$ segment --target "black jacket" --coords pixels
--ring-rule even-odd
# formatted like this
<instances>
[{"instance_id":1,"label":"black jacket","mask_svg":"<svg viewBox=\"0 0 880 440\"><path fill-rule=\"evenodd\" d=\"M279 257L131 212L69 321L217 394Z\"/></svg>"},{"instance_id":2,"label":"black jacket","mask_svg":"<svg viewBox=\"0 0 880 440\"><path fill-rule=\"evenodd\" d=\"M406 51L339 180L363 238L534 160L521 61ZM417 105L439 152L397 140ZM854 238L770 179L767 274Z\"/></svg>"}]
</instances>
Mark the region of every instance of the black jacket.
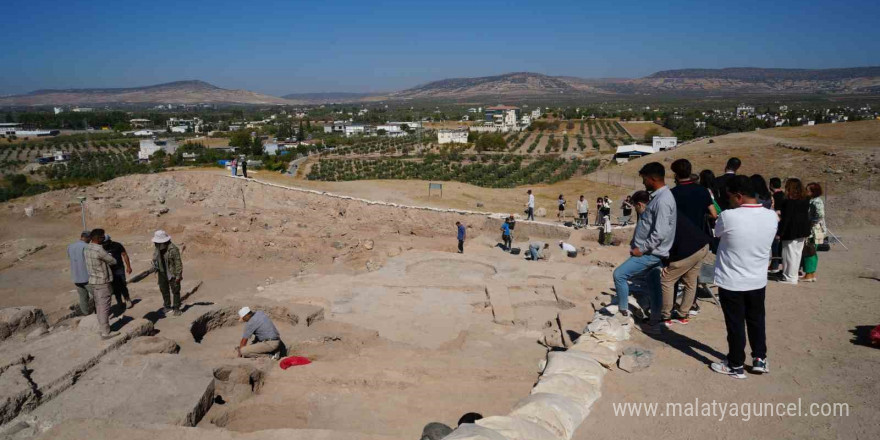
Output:
<instances>
[{"instance_id":1,"label":"black jacket","mask_svg":"<svg viewBox=\"0 0 880 440\"><path fill-rule=\"evenodd\" d=\"M679 212L677 214L676 229L672 248L670 250L669 261L679 261L687 258L710 243L710 237L703 230L694 225L686 216Z\"/></svg>"},{"instance_id":2,"label":"black jacket","mask_svg":"<svg viewBox=\"0 0 880 440\"><path fill-rule=\"evenodd\" d=\"M778 233L781 240L794 240L808 237L811 233L811 224L809 214L810 205L809 200L803 199L798 200L794 199L784 199L782 205L775 208L781 212L781 218Z\"/></svg>"}]
</instances>

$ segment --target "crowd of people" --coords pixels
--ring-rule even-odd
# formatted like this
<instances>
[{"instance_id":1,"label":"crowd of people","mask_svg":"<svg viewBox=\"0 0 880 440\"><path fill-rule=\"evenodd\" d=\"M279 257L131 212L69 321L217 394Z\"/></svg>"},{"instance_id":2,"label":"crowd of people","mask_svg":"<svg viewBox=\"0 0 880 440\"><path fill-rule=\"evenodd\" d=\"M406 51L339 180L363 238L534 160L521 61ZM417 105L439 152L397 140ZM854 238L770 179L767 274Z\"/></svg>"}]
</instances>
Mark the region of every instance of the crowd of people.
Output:
<instances>
[{"instance_id":1,"label":"crowd of people","mask_svg":"<svg viewBox=\"0 0 880 440\"><path fill-rule=\"evenodd\" d=\"M633 193L628 200L639 215L630 245L630 257L615 269L613 278L618 301L618 321L625 326L631 323L629 292L633 280L644 280L650 306L644 329L648 334L661 334L663 329L677 324L686 325L699 311L696 300L697 284L702 265L710 264L710 254L715 254L714 283L718 289L728 335L728 354L726 360L711 364L712 370L740 379L746 378L744 367L746 338L752 349L752 374L769 373L766 351L764 298L768 279L791 284L816 281L818 261L817 250L824 243L827 232L821 184L814 182L805 185L797 178L765 180L761 175L748 176L737 174L742 162L737 158L730 158L722 175L716 177L710 169L694 175L691 163L685 159L676 160L669 166L674 175L675 187L666 187L664 166L657 162L646 164L639 172L646 190ZM680 300L676 305L677 293L680 284Z\"/></svg>"},{"instance_id":2,"label":"crowd of people","mask_svg":"<svg viewBox=\"0 0 880 440\"><path fill-rule=\"evenodd\" d=\"M659 162L647 163L639 172L645 188L626 197L621 206L624 217L636 212L637 220L630 244L630 257L614 270L613 278L618 304L617 319L623 326L632 323L629 294L633 282L645 285L649 307L642 317L645 333L658 335L673 325L687 325L699 312L697 293L700 274L704 264L712 267L728 335L728 355L726 360L712 365L713 371L744 379L745 345L747 337L752 350L752 374L770 372L766 357L764 297L768 280L791 284L817 281L818 250L825 245L827 232L822 187L817 181L805 184L799 178L766 178L757 174L749 176L737 174L742 164L739 158L730 158L720 176L707 169L696 174L687 158L670 163L675 185L671 188L666 185L666 168ZM597 220L610 240L610 210L613 202L606 196L596 199ZM526 258L536 261L544 258L550 244L540 241L529 242ZM502 248L510 250L516 221L511 214L502 225ZM578 222L588 218L588 204L582 194L576 204ZM463 252L466 227L457 221L459 252ZM534 194L528 189L527 219L534 219ZM557 219L563 220L566 204L564 195L559 194ZM568 256L578 255L574 246L560 241L559 247Z\"/></svg>"}]
</instances>

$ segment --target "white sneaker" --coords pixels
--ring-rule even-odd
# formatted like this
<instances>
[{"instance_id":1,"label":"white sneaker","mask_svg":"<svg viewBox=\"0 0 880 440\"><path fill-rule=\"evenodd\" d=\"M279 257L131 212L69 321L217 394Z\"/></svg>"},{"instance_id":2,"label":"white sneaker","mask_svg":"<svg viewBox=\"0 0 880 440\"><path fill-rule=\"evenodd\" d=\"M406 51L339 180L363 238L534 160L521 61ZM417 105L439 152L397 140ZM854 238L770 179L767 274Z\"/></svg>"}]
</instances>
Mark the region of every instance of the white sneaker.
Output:
<instances>
[{"instance_id":1,"label":"white sneaker","mask_svg":"<svg viewBox=\"0 0 880 440\"><path fill-rule=\"evenodd\" d=\"M722 362L716 362L711 364L711 369L716 372L721 374L725 374L733 378L738 379L746 379L747 377L744 372L744 368L742 366L736 367L730 367L726 360Z\"/></svg>"}]
</instances>

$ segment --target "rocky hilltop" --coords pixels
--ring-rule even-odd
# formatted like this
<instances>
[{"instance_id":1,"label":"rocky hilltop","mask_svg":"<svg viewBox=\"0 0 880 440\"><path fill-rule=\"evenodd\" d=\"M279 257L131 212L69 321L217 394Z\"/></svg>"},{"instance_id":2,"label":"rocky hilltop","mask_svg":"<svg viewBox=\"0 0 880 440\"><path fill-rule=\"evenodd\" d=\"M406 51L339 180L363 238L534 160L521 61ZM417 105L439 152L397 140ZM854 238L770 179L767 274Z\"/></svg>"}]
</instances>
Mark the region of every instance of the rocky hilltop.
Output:
<instances>
[{"instance_id":1,"label":"rocky hilltop","mask_svg":"<svg viewBox=\"0 0 880 440\"><path fill-rule=\"evenodd\" d=\"M142 87L124 88L47 89L34 91L26 94L0 98L0 106L78 105L147 104L244 104L253 105L276 104L292 104L296 102L246 90L236 90L224 89L203 81L195 80L187 80Z\"/></svg>"}]
</instances>

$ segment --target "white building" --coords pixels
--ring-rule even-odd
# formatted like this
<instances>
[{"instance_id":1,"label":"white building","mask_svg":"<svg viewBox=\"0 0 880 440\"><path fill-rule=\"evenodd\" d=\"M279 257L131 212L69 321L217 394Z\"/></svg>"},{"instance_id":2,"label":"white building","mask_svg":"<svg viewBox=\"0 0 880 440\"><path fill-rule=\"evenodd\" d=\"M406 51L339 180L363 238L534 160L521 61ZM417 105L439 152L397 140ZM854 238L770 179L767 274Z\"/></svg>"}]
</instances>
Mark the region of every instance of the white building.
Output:
<instances>
[{"instance_id":1,"label":"white building","mask_svg":"<svg viewBox=\"0 0 880 440\"><path fill-rule=\"evenodd\" d=\"M92 112L93 110L93 108L86 108L76 107L78 108L74 108L70 111L79 113L82 112Z\"/></svg>"},{"instance_id":2,"label":"white building","mask_svg":"<svg viewBox=\"0 0 880 440\"><path fill-rule=\"evenodd\" d=\"M666 150L673 149L677 146L677 137L667 137L655 136L652 138L654 151L657 152Z\"/></svg>"},{"instance_id":3,"label":"white building","mask_svg":"<svg viewBox=\"0 0 880 440\"><path fill-rule=\"evenodd\" d=\"M438 143L442 144L452 143L465 144L468 142L468 130L438 130L437 134L438 138Z\"/></svg>"},{"instance_id":4,"label":"white building","mask_svg":"<svg viewBox=\"0 0 880 440\"><path fill-rule=\"evenodd\" d=\"M53 110L54 110L54 114L56 114L56 115L61 113L65 110L61 107L54 107Z\"/></svg>"},{"instance_id":5,"label":"white building","mask_svg":"<svg viewBox=\"0 0 880 440\"><path fill-rule=\"evenodd\" d=\"M539 119L541 115L541 111L540 107L538 107L531 111L531 119L534 120Z\"/></svg>"},{"instance_id":6,"label":"white building","mask_svg":"<svg viewBox=\"0 0 880 440\"><path fill-rule=\"evenodd\" d=\"M643 156L652 154L656 152L653 146L633 144L627 145L618 146L615 153L615 161L618 163L625 163L632 159L635 159Z\"/></svg>"},{"instance_id":7,"label":"white building","mask_svg":"<svg viewBox=\"0 0 880 440\"><path fill-rule=\"evenodd\" d=\"M263 145L263 149L265 153L271 156L274 156L278 154L279 148L279 144L275 143L268 143Z\"/></svg>"},{"instance_id":8,"label":"white building","mask_svg":"<svg viewBox=\"0 0 880 440\"><path fill-rule=\"evenodd\" d=\"M57 130L45 130L23 129L20 123L0 123L0 135L22 137L37 136L35 137L53 136L57 135L61 132Z\"/></svg>"},{"instance_id":9,"label":"white building","mask_svg":"<svg viewBox=\"0 0 880 440\"><path fill-rule=\"evenodd\" d=\"M379 125L375 128L378 130L384 130L386 134L393 134L402 133L403 130L400 124L385 123L387 124Z\"/></svg>"},{"instance_id":10,"label":"white building","mask_svg":"<svg viewBox=\"0 0 880 440\"><path fill-rule=\"evenodd\" d=\"M153 136L154 134L155 133L151 130L139 130L132 133L134 134L132 135L141 137L142 136Z\"/></svg>"},{"instance_id":11,"label":"white building","mask_svg":"<svg viewBox=\"0 0 880 440\"><path fill-rule=\"evenodd\" d=\"M700 128L706 128L706 122L704 121L695 121L695 128L699 129Z\"/></svg>"},{"instance_id":12,"label":"white building","mask_svg":"<svg viewBox=\"0 0 880 440\"><path fill-rule=\"evenodd\" d=\"M755 113L755 107L753 106L741 105L737 107L736 112L737 116L749 116Z\"/></svg>"},{"instance_id":13,"label":"white building","mask_svg":"<svg viewBox=\"0 0 880 440\"><path fill-rule=\"evenodd\" d=\"M171 140L144 139L140 141L140 148L138 154L138 160L149 160L150 156L159 151L162 150L167 154L174 154L179 146L177 141Z\"/></svg>"}]
</instances>

